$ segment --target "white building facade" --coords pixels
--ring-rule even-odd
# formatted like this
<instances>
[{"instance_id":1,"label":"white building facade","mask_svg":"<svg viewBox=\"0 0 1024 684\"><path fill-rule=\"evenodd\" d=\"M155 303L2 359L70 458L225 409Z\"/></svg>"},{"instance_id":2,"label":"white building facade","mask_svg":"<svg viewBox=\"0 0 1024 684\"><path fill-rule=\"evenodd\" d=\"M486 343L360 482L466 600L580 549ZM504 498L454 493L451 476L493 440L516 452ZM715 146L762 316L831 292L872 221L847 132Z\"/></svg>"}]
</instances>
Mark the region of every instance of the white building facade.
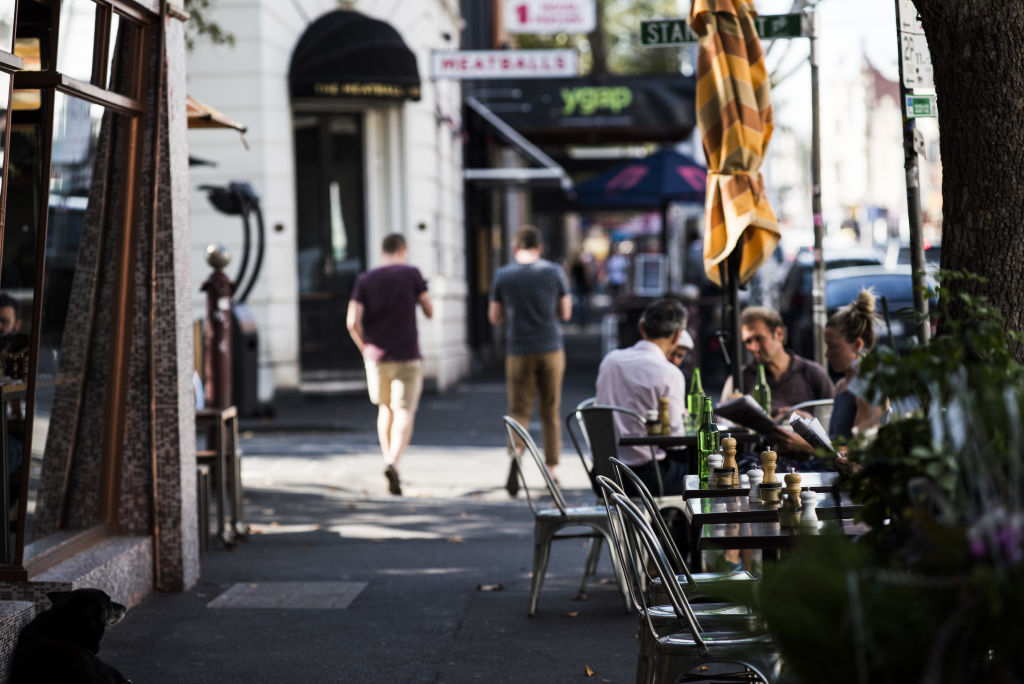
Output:
<instances>
[{"instance_id":1,"label":"white building facade","mask_svg":"<svg viewBox=\"0 0 1024 684\"><path fill-rule=\"evenodd\" d=\"M457 49L462 25L457 0L398 0L391 2L320 0L218 0L209 17L234 35L234 46L215 46L200 38L188 59L188 89L192 96L247 126L246 147L228 131L191 130L189 140L191 155L217 164L192 168L193 271L197 285L206 277L205 251L208 243L224 242L235 257L226 272L234 278L245 250L241 217L214 210L200 186L248 182L260 199L266 239L261 268L246 302L259 331L259 398L266 402L280 389L327 390L357 386L362 380L362 363L344 327L345 310L355 275L378 264L381 239L394 231L406 236L410 260L427 278L436 313L431 321L420 316L419 331L427 381L442 391L468 372L470 356L466 341L466 267L459 84L455 81L430 82L429 71L431 49ZM205 298L197 289L194 301L196 319L204 316ZM250 240L249 272L256 263L256 234Z\"/></svg>"}]
</instances>

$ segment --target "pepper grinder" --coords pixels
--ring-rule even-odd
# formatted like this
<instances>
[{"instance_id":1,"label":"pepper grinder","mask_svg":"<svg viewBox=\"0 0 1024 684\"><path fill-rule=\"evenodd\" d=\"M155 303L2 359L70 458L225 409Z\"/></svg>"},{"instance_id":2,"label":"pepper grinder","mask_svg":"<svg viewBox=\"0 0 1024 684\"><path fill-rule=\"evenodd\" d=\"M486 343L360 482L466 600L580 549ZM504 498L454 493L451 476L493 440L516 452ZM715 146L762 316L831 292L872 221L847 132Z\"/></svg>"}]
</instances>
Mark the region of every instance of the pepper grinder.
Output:
<instances>
[{"instance_id":1,"label":"pepper grinder","mask_svg":"<svg viewBox=\"0 0 1024 684\"><path fill-rule=\"evenodd\" d=\"M739 478L736 458L737 444L737 440L730 435L732 434L727 434L721 440L720 444L724 459L723 463L723 467L728 468L733 468L732 485L736 487L739 483Z\"/></svg>"},{"instance_id":2,"label":"pepper grinder","mask_svg":"<svg viewBox=\"0 0 1024 684\"><path fill-rule=\"evenodd\" d=\"M802 520L800 508L796 497L787 489L783 497L781 506L779 513L780 524L783 529L793 529L800 525Z\"/></svg>"},{"instance_id":3,"label":"pepper grinder","mask_svg":"<svg viewBox=\"0 0 1024 684\"><path fill-rule=\"evenodd\" d=\"M785 491L787 492L797 508L801 507L801 484L802 478L800 474L792 471L784 476L786 486Z\"/></svg>"},{"instance_id":4,"label":"pepper grinder","mask_svg":"<svg viewBox=\"0 0 1024 684\"><path fill-rule=\"evenodd\" d=\"M747 472L749 483L749 489L748 498L751 503L760 503L760 496L759 487L764 475L763 471L759 469L752 469Z\"/></svg>"},{"instance_id":5,"label":"pepper grinder","mask_svg":"<svg viewBox=\"0 0 1024 684\"><path fill-rule=\"evenodd\" d=\"M776 475L777 461L777 453L772 450L768 445L764 451L760 453L760 458L764 475L762 483L777 483Z\"/></svg>"}]
</instances>

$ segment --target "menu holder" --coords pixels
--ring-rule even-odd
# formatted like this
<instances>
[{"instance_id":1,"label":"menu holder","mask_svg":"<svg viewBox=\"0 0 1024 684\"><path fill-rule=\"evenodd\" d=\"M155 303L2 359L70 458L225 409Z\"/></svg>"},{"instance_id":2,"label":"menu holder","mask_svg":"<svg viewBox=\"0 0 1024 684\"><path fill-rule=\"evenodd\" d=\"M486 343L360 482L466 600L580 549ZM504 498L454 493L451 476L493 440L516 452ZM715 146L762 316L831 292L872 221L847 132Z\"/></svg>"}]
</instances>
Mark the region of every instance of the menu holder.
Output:
<instances>
[{"instance_id":1,"label":"menu holder","mask_svg":"<svg viewBox=\"0 0 1024 684\"><path fill-rule=\"evenodd\" d=\"M763 409L751 395L745 394L741 396L722 403L715 410L716 414L734 423L748 428L765 435L775 436L785 431L780 426L776 425L769 414Z\"/></svg>"},{"instance_id":2,"label":"menu holder","mask_svg":"<svg viewBox=\"0 0 1024 684\"><path fill-rule=\"evenodd\" d=\"M795 415L790 419L790 424L795 433L799 435L816 451L820 449L825 451L827 456L835 458L838 455L834 448L828 433L816 418L806 418Z\"/></svg>"}]
</instances>

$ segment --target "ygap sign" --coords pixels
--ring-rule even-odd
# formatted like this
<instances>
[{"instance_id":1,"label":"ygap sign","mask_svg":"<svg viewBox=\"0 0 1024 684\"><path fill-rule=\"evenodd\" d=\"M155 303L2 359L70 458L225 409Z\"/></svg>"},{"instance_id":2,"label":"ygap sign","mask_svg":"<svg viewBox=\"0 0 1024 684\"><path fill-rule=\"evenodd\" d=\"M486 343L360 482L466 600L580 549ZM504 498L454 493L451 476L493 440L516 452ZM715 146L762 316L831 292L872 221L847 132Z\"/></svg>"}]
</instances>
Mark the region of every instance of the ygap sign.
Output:
<instances>
[{"instance_id":1,"label":"ygap sign","mask_svg":"<svg viewBox=\"0 0 1024 684\"><path fill-rule=\"evenodd\" d=\"M539 143L563 144L637 141L668 142L686 139L695 127L695 83L693 78L675 74L637 76L594 76L503 81L501 87L482 88L475 96L522 134Z\"/></svg>"}]
</instances>

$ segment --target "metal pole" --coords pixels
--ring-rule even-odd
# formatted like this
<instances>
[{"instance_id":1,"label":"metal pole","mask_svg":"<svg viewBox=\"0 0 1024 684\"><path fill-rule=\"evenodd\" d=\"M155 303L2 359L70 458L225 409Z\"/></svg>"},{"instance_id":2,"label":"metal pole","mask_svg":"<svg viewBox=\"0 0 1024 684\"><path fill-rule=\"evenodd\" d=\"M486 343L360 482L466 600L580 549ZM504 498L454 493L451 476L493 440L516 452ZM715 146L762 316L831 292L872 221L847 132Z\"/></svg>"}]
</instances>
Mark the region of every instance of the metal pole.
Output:
<instances>
[{"instance_id":1,"label":"metal pole","mask_svg":"<svg viewBox=\"0 0 1024 684\"><path fill-rule=\"evenodd\" d=\"M907 116L907 91L904 81L903 59L899 59L900 99L903 127L904 162L908 216L914 304L915 309L920 315L921 319L917 326L918 341L922 344L927 344L930 338L930 324L928 318L928 302L923 289L927 285L923 244L922 215L920 201L920 188L918 164L918 147L923 148L923 140L919 140L920 133L916 130L915 120ZM898 54L902 54L902 33L897 29ZM896 0L897 27L899 26L900 2Z\"/></svg>"},{"instance_id":2,"label":"metal pole","mask_svg":"<svg viewBox=\"0 0 1024 684\"><path fill-rule=\"evenodd\" d=\"M825 298L825 270L823 256L823 236L824 230L822 212L821 189L821 162L818 40L819 29L817 12L811 11L810 16L811 27L809 60L810 64L812 120L811 166L812 182L812 207L814 238L812 282L812 311L814 360L821 365L825 365L823 341L826 311Z\"/></svg>"}]
</instances>

